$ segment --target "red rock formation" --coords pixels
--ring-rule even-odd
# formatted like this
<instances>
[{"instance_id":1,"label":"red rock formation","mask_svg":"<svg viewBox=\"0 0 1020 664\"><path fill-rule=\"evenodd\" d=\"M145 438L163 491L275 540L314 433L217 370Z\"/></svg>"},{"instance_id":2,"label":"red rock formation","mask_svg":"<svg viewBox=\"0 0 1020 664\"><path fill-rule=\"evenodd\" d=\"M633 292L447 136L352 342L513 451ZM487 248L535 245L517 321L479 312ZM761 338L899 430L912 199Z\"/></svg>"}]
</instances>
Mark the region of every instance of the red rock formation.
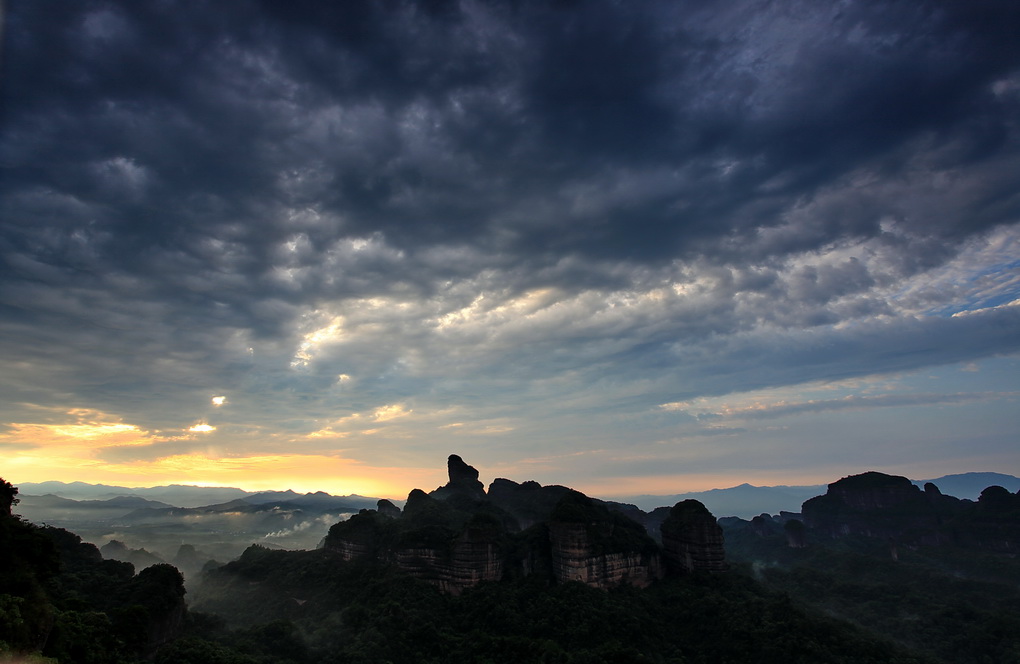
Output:
<instances>
[{"instance_id":1,"label":"red rock formation","mask_svg":"<svg viewBox=\"0 0 1020 664\"><path fill-rule=\"evenodd\" d=\"M549 525L553 572L558 581L579 581L590 586L605 589L625 584L644 587L663 576L661 559L658 553L653 551L635 551L599 552L589 533L590 524L554 522Z\"/></svg>"},{"instance_id":2,"label":"red rock formation","mask_svg":"<svg viewBox=\"0 0 1020 664\"><path fill-rule=\"evenodd\" d=\"M662 523L661 530L665 558L672 568L688 573L698 571L722 571L728 568L725 561L723 533L715 518L701 502L694 500L684 500L673 507L668 518Z\"/></svg>"},{"instance_id":3,"label":"red rock formation","mask_svg":"<svg viewBox=\"0 0 1020 664\"><path fill-rule=\"evenodd\" d=\"M454 453L448 457L448 483L432 492L433 497L444 500L455 496L475 501L484 500L486 496L484 486L479 480L479 472L473 467L464 462L462 458Z\"/></svg>"},{"instance_id":4,"label":"red rock formation","mask_svg":"<svg viewBox=\"0 0 1020 664\"><path fill-rule=\"evenodd\" d=\"M906 478L872 471L847 477L829 485L826 495L814 497L803 504L802 511L806 526L827 532L834 537L856 534L877 537L899 537L908 531L915 533L935 531L939 521L931 501L933 496L930 490L927 495Z\"/></svg>"},{"instance_id":5,"label":"red rock formation","mask_svg":"<svg viewBox=\"0 0 1020 664\"><path fill-rule=\"evenodd\" d=\"M398 567L416 577L434 584L444 592L458 596L464 589L485 581L499 581L503 576L503 560L498 544L490 534L480 529L469 528L454 541L449 552L433 548L405 548L394 551L393 558Z\"/></svg>"},{"instance_id":6,"label":"red rock formation","mask_svg":"<svg viewBox=\"0 0 1020 664\"><path fill-rule=\"evenodd\" d=\"M916 501L921 492L907 477L887 475L872 471L858 475L849 477L829 485L827 493L845 506L856 509L887 509Z\"/></svg>"},{"instance_id":7,"label":"red rock formation","mask_svg":"<svg viewBox=\"0 0 1020 664\"><path fill-rule=\"evenodd\" d=\"M621 511L638 512L633 506L603 504L562 486L544 487L534 482L516 483L502 478L494 481L487 496L477 479L479 473L456 455L449 456L450 482L429 494L417 489L411 491L401 512L380 500L380 511L366 510L332 527L322 546L345 560L368 557L391 562L408 573L454 595L483 581L498 581L507 576L542 574L558 581L578 581L600 589L626 584L644 587L665 575L661 549L641 525ZM719 569L722 565L721 531L705 508L708 524L696 520L692 531L682 536L690 569Z\"/></svg>"},{"instance_id":8,"label":"red rock formation","mask_svg":"<svg viewBox=\"0 0 1020 664\"><path fill-rule=\"evenodd\" d=\"M368 556L373 552L371 547L365 544L361 544L340 538L326 541L323 548L334 552L338 554L342 560L349 561Z\"/></svg>"},{"instance_id":9,"label":"red rock formation","mask_svg":"<svg viewBox=\"0 0 1020 664\"><path fill-rule=\"evenodd\" d=\"M548 525L553 575L559 581L576 580L594 587L607 588L625 583L642 587L661 577L663 569L658 547L639 524L619 513L615 513L576 491L567 491L551 513Z\"/></svg>"}]
</instances>

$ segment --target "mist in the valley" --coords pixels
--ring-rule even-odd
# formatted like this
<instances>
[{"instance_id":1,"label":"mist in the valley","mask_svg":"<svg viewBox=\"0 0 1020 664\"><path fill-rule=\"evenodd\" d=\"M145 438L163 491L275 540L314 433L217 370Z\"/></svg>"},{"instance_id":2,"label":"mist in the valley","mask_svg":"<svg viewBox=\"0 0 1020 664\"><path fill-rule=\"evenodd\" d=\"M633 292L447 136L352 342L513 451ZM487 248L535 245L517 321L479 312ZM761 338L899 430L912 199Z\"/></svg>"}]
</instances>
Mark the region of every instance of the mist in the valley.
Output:
<instances>
[{"instance_id":1,"label":"mist in the valley","mask_svg":"<svg viewBox=\"0 0 1020 664\"><path fill-rule=\"evenodd\" d=\"M235 559L253 543L271 549L315 549L333 523L345 520L362 508L375 508L376 499L359 496L333 496L324 493L300 494L290 491L251 493L239 489L180 486L140 488L55 483L28 484L20 495L18 513L31 522L69 529L99 548L104 558L131 562L137 570L161 562L171 563L180 569L190 584L195 583L203 569Z\"/></svg>"}]
</instances>

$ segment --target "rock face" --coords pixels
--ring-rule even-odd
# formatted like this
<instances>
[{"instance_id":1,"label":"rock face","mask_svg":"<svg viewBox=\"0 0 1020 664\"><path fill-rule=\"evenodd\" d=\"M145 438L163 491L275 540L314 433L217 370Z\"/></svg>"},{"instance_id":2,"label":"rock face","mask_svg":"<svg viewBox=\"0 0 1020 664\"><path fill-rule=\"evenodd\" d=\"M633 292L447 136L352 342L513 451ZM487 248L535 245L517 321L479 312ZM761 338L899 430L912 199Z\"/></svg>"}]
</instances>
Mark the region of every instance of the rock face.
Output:
<instances>
[{"instance_id":1,"label":"rock face","mask_svg":"<svg viewBox=\"0 0 1020 664\"><path fill-rule=\"evenodd\" d=\"M829 485L827 494L847 507L859 510L889 509L916 502L921 491L905 477L888 475L874 471L870 471L862 474L845 478Z\"/></svg>"},{"instance_id":2,"label":"rock face","mask_svg":"<svg viewBox=\"0 0 1020 664\"><path fill-rule=\"evenodd\" d=\"M658 552L608 552L594 553L585 526L581 524L555 524L550 527L553 573L558 581L578 581L590 586L604 589L625 584L644 587L663 576L661 557Z\"/></svg>"},{"instance_id":3,"label":"rock face","mask_svg":"<svg viewBox=\"0 0 1020 664\"><path fill-rule=\"evenodd\" d=\"M716 572L726 570L723 533L715 519L703 504L696 500L689 499L679 502L671 509L669 517L662 523L661 532L665 557L671 568L687 573L699 571Z\"/></svg>"},{"instance_id":4,"label":"rock face","mask_svg":"<svg viewBox=\"0 0 1020 664\"><path fill-rule=\"evenodd\" d=\"M765 537L774 533L776 529L776 525L770 515L763 514L753 517L749 527L750 531L759 537Z\"/></svg>"},{"instance_id":5,"label":"rock face","mask_svg":"<svg viewBox=\"0 0 1020 664\"><path fill-rule=\"evenodd\" d=\"M569 492L561 500L553 512L548 526L553 574L558 581L579 581L593 587L606 588L626 584L642 587L663 576L661 556L657 546L640 525L595 503L579 492Z\"/></svg>"},{"instance_id":6,"label":"rock face","mask_svg":"<svg viewBox=\"0 0 1020 664\"><path fill-rule=\"evenodd\" d=\"M517 530L524 530L536 524L546 522L560 501L571 490L566 487L556 485L542 486L538 482L530 481L519 483L503 478L498 478L491 482L487 496L490 501L515 519Z\"/></svg>"},{"instance_id":7,"label":"rock face","mask_svg":"<svg viewBox=\"0 0 1020 664\"><path fill-rule=\"evenodd\" d=\"M344 561L367 558L390 562L408 573L433 584L452 595L478 583L535 574L547 575L550 582L577 581L601 589L627 584L643 587L666 574L661 548L648 534L643 526L627 515L636 508L597 501L562 486L543 486L535 482L517 483L503 478L493 481L487 494L478 479L478 472L456 455L449 456L449 483L428 494L418 489L411 491L402 512L386 501L380 501L379 510L365 510L331 527L322 545ZM702 505L694 528L683 531L691 569L722 569L721 533L713 518Z\"/></svg>"},{"instance_id":8,"label":"rock face","mask_svg":"<svg viewBox=\"0 0 1020 664\"><path fill-rule=\"evenodd\" d=\"M448 483L432 492L433 496L442 499L446 499L452 496L457 496L473 500L480 501L485 499L485 492L484 485L478 480L479 472L473 467L464 462L462 458L454 453L448 457Z\"/></svg>"},{"instance_id":9,"label":"rock face","mask_svg":"<svg viewBox=\"0 0 1020 664\"><path fill-rule=\"evenodd\" d=\"M954 545L1000 553L1020 553L1020 497L999 486L987 487L977 502L946 496L932 483L926 483L923 492L904 478L875 472L844 478L830 485L827 494L807 500L802 507L806 525L831 537L858 535L883 538L904 545Z\"/></svg>"},{"instance_id":10,"label":"rock face","mask_svg":"<svg viewBox=\"0 0 1020 664\"><path fill-rule=\"evenodd\" d=\"M399 518L401 514L400 508L395 505L390 501L386 499L380 499L377 503L377 511L381 514L393 518Z\"/></svg>"},{"instance_id":11,"label":"rock face","mask_svg":"<svg viewBox=\"0 0 1020 664\"><path fill-rule=\"evenodd\" d=\"M505 532L499 519L487 514L466 514L417 489L409 495L404 511L396 519L372 510L363 510L346 521L335 524L330 530L322 547L334 552L345 561L368 557L390 562L412 575L432 583L445 592L455 594L482 581L497 581L503 577L503 562L502 546Z\"/></svg>"},{"instance_id":12,"label":"rock face","mask_svg":"<svg viewBox=\"0 0 1020 664\"><path fill-rule=\"evenodd\" d=\"M134 585L134 602L143 607L147 615L146 630L147 639L146 648L151 656L157 649L179 637L183 629L187 613L184 597L185 593L183 577L175 567L165 563L161 563L143 569L132 581Z\"/></svg>"},{"instance_id":13,"label":"rock face","mask_svg":"<svg viewBox=\"0 0 1020 664\"><path fill-rule=\"evenodd\" d=\"M827 493L804 502L802 512L806 526L823 531L834 537L855 534L886 538L901 536L906 530L931 531L939 524L932 506L930 491L928 496L906 478L872 471L858 475L847 477L829 485Z\"/></svg>"},{"instance_id":14,"label":"rock face","mask_svg":"<svg viewBox=\"0 0 1020 664\"><path fill-rule=\"evenodd\" d=\"M498 532L484 527L470 526L453 540L448 549L436 548L417 548L411 547L398 549L393 552L393 560L399 567L412 575L432 583L448 594L458 595L464 589L485 581L500 581L503 577L503 561L500 548Z\"/></svg>"},{"instance_id":15,"label":"rock face","mask_svg":"<svg viewBox=\"0 0 1020 664\"><path fill-rule=\"evenodd\" d=\"M787 541L787 545L791 548L804 548L807 546L806 535L806 528L801 520L791 519L784 524L784 530Z\"/></svg>"}]
</instances>

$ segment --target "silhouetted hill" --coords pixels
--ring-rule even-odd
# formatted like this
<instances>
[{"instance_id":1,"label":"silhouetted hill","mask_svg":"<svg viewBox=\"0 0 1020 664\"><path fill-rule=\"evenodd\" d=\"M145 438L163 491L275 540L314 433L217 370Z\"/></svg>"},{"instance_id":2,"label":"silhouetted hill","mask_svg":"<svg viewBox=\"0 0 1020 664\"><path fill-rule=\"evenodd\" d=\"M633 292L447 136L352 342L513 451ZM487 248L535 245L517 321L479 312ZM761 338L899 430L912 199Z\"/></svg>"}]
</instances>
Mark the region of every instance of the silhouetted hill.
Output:
<instances>
[{"instance_id":1,"label":"silhouetted hill","mask_svg":"<svg viewBox=\"0 0 1020 664\"><path fill-rule=\"evenodd\" d=\"M272 551L253 545L237 560L207 572L195 593L193 609L225 617L234 630L202 628L163 653L163 662L225 661L235 643L272 661L271 650L293 662L462 662L489 661L590 663L613 662L927 662L843 623L809 615L782 596L765 593L748 576L708 572L724 570L722 530L705 507L693 499L675 505L662 520L662 548L628 515L635 507L597 501L565 487L496 479L485 492L475 470L458 457L450 457L450 482L430 492L412 489L402 511L386 500L330 527L323 549L311 551Z\"/></svg>"},{"instance_id":2,"label":"silhouetted hill","mask_svg":"<svg viewBox=\"0 0 1020 664\"><path fill-rule=\"evenodd\" d=\"M697 492L668 495L645 495L619 498L619 500L631 503L644 510L651 511L658 507L672 505L683 500L692 499L699 501L715 514L722 516L736 516L747 518L763 513L776 514L782 511L798 511L804 500L824 492L825 485L789 486L755 486L745 483L734 487Z\"/></svg>"},{"instance_id":3,"label":"silhouetted hill","mask_svg":"<svg viewBox=\"0 0 1020 664\"><path fill-rule=\"evenodd\" d=\"M971 472L960 474L954 474L928 480L913 481L914 484L920 487L929 482L935 484L942 493L964 499L977 500L983 490L990 486L1001 486L1014 493L1020 490L1020 478L1010 475L992 472Z\"/></svg>"},{"instance_id":4,"label":"silhouetted hill","mask_svg":"<svg viewBox=\"0 0 1020 664\"><path fill-rule=\"evenodd\" d=\"M108 499L120 496L136 496L180 507L194 507L224 502L253 495L253 493L230 487L204 487L185 485L172 485L136 488L79 482L68 483L53 481L38 483L25 482L20 485L21 495L38 495L49 494L77 500Z\"/></svg>"},{"instance_id":5,"label":"silhouetted hill","mask_svg":"<svg viewBox=\"0 0 1020 664\"><path fill-rule=\"evenodd\" d=\"M137 573L130 563L103 559L96 547L83 541L76 534L57 528L36 526L20 519L5 504L0 514L0 658L12 655L17 662L23 654L39 653L55 661L87 664L107 662L127 664L141 661L155 654L160 647L177 638L183 628L186 612L182 576L173 566L157 564ZM0 493L16 498L18 492L0 478Z\"/></svg>"},{"instance_id":6,"label":"silhouetted hill","mask_svg":"<svg viewBox=\"0 0 1020 664\"><path fill-rule=\"evenodd\" d=\"M535 482L518 483L502 478L495 480L487 493L478 477L478 471L453 454L448 461L449 483L427 494L417 488L410 493L402 512L389 505L383 511L365 510L331 527L323 545L345 561L368 560L386 562L417 578L428 581L448 593L457 594L480 583L539 575L549 582L576 581L601 589L624 585L647 586L668 572L661 548L647 533L643 525L623 514L628 505L618 509L561 486L542 486ZM712 539L718 527L708 514L709 526L685 531L684 546L695 552L695 559L723 560L721 535ZM675 568L679 573L694 571L695 563L684 554L677 554Z\"/></svg>"},{"instance_id":7,"label":"silhouetted hill","mask_svg":"<svg viewBox=\"0 0 1020 664\"><path fill-rule=\"evenodd\" d=\"M931 481L921 489L905 477L869 472L834 481L824 494L804 502L802 514L760 515L749 521L735 518L722 519L729 558L734 566L817 611L845 618L927 655L953 664L1015 661L1020 648L1020 507L1020 495L997 485L984 488L976 501L946 495Z\"/></svg>"},{"instance_id":8,"label":"silhouetted hill","mask_svg":"<svg viewBox=\"0 0 1020 664\"><path fill-rule=\"evenodd\" d=\"M825 493L827 485L779 486L755 486L745 483L734 487L667 495L645 495L621 497L616 500L634 504L639 508L649 512L660 506L668 506L685 499L695 499L702 503L715 514L721 516L735 516L747 519L762 513L799 512L801 504L808 499ZM1020 478L1000 473L984 472L974 472L946 476L929 480L912 480L919 488L929 481L936 484L944 494L976 500L984 488L994 485L1002 486L1012 492L1020 491Z\"/></svg>"},{"instance_id":9,"label":"silhouetted hill","mask_svg":"<svg viewBox=\"0 0 1020 664\"><path fill-rule=\"evenodd\" d=\"M18 510L21 515L36 523L47 523L72 527L77 524L88 522L111 522L134 510L143 508L156 509L171 507L165 503L150 500L137 496L119 496L105 500L74 500L50 494L40 496L30 495L22 495Z\"/></svg>"},{"instance_id":10,"label":"silhouetted hill","mask_svg":"<svg viewBox=\"0 0 1020 664\"><path fill-rule=\"evenodd\" d=\"M193 570L191 618L181 626L179 572L159 563L136 575L131 564L101 558L99 550L65 530L33 526L0 508L0 652L42 650L65 661L173 664L492 661L625 662L896 662L972 664L1008 661L1020 648L1020 495L996 484L983 489L976 501L949 496L931 482L920 488L906 478L871 471L837 480L803 503L803 512L715 519L703 503L689 499L645 513L633 504L596 500L563 486L496 479L485 489L476 470L454 454L448 461L449 482L430 492L411 490L403 509L384 499L365 507L369 499L271 491L194 508L146 507L129 512L141 528L178 533L182 523L258 531L278 526L324 544L319 550L274 550L273 538L262 536L237 559L223 565L209 561L209 550L179 543L162 556ZM139 555L153 563L154 551L118 540L105 542L103 553L112 558ZM68 504L48 496L54 509ZM134 502L108 501L119 509Z\"/></svg>"}]
</instances>

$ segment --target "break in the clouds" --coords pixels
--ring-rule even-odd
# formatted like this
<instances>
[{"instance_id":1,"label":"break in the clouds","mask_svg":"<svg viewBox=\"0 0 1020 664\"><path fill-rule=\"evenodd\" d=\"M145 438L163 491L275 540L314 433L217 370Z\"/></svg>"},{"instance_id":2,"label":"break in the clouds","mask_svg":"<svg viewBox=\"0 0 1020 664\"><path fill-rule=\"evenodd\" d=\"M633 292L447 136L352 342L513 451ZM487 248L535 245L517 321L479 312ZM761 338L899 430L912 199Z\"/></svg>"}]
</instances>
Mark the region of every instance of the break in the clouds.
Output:
<instances>
[{"instance_id":1,"label":"break in the clouds","mask_svg":"<svg viewBox=\"0 0 1020 664\"><path fill-rule=\"evenodd\" d=\"M1020 344L1020 6L1013 2L723 2L719 3L251 2L216 4L12 0L4 20L0 149L0 446L15 453L14 480L45 464L66 479L116 478L118 473L179 481L218 481L246 459L301 459L282 487L323 458L351 477L437 467L454 451L491 473L605 488L653 475L674 478L787 472L793 477L919 465L916 474L1017 466L1015 404ZM948 431L928 410L939 405L980 421L983 427ZM772 394L769 410L736 416L751 394ZM804 395L823 384L859 386L826 400ZM851 416L867 421L868 437L844 422ZM703 400L717 410L668 408Z\"/></svg>"}]
</instances>

